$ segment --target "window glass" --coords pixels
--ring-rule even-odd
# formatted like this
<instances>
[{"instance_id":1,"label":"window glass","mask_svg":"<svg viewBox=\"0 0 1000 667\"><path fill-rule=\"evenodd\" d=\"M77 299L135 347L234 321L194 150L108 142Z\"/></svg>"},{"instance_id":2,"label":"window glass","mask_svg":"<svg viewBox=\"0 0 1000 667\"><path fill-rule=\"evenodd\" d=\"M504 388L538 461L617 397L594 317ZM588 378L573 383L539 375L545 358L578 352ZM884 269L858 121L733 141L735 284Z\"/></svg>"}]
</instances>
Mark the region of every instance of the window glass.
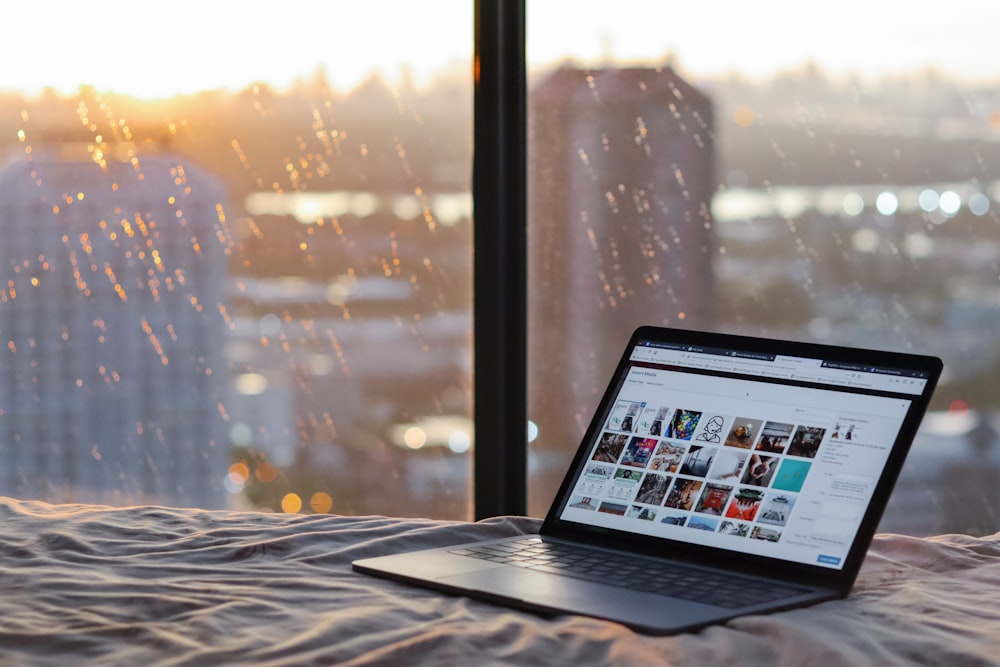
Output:
<instances>
[{"instance_id":1,"label":"window glass","mask_svg":"<svg viewBox=\"0 0 1000 667\"><path fill-rule=\"evenodd\" d=\"M1000 121L999 68L989 59L995 10L969 2L952 3L943 15L896 6L849 2L808 18L795 2L729 6L644 2L545 2L528 4L529 110L530 418L534 424L529 460L531 513L544 513L632 328L645 323L930 353L943 357L947 369L881 527L911 534L993 533L999 528L996 478L1000 464L996 414L1000 394L995 328L1000 324Z\"/></svg>"},{"instance_id":2,"label":"window glass","mask_svg":"<svg viewBox=\"0 0 1000 667\"><path fill-rule=\"evenodd\" d=\"M400 2L375 2L248 2L232 7L187 1L155 4L51 2L19 5L0 51L6 66L0 86L0 461L0 495L55 501L269 509L292 512L373 513L461 518L470 516L472 4L454 3L445 17Z\"/></svg>"}]
</instances>

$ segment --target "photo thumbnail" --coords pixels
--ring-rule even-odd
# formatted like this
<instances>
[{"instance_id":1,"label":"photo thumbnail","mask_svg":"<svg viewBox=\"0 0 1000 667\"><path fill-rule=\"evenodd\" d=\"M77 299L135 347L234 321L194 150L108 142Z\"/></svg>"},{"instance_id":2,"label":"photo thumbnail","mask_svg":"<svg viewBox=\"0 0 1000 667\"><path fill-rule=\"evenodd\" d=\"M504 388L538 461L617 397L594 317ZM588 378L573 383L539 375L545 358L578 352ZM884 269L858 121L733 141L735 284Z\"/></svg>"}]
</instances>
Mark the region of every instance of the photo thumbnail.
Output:
<instances>
[{"instance_id":1,"label":"photo thumbnail","mask_svg":"<svg viewBox=\"0 0 1000 667\"><path fill-rule=\"evenodd\" d=\"M750 449L754 442L762 425L762 420L737 417L734 421L733 425L728 434L725 441L726 446Z\"/></svg>"},{"instance_id":2,"label":"photo thumbnail","mask_svg":"<svg viewBox=\"0 0 1000 667\"><path fill-rule=\"evenodd\" d=\"M751 531L750 538L772 542L778 542L781 536L781 531L756 525Z\"/></svg>"},{"instance_id":3,"label":"photo thumbnail","mask_svg":"<svg viewBox=\"0 0 1000 667\"><path fill-rule=\"evenodd\" d=\"M660 505L665 498L671 479L669 476L650 473L643 478L634 501L638 503L642 503L652 505Z\"/></svg>"},{"instance_id":4,"label":"photo thumbnail","mask_svg":"<svg viewBox=\"0 0 1000 667\"><path fill-rule=\"evenodd\" d=\"M745 537L749 534L750 528L749 524L725 520L720 523L718 531L721 534L729 535L737 537Z\"/></svg>"},{"instance_id":5,"label":"photo thumbnail","mask_svg":"<svg viewBox=\"0 0 1000 667\"><path fill-rule=\"evenodd\" d=\"M799 426L795 432L788 449L788 455L810 458L815 458L821 442L826 432L826 428L806 426Z\"/></svg>"},{"instance_id":6,"label":"photo thumbnail","mask_svg":"<svg viewBox=\"0 0 1000 667\"><path fill-rule=\"evenodd\" d=\"M584 477L598 481L606 481L610 479L613 473L614 469L613 467L599 463L590 463L585 466L584 473Z\"/></svg>"},{"instance_id":7,"label":"photo thumbnail","mask_svg":"<svg viewBox=\"0 0 1000 667\"><path fill-rule=\"evenodd\" d=\"M626 431L630 432L634 430L640 412L644 406L642 402L626 401L618 401L612 410L608 419L607 428L619 431Z\"/></svg>"},{"instance_id":8,"label":"photo thumbnail","mask_svg":"<svg viewBox=\"0 0 1000 667\"><path fill-rule=\"evenodd\" d=\"M690 515L686 513L682 513L672 512L668 510L660 512L660 523L684 527Z\"/></svg>"},{"instance_id":9,"label":"photo thumbnail","mask_svg":"<svg viewBox=\"0 0 1000 667\"><path fill-rule=\"evenodd\" d=\"M624 504L616 503L606 501L601 503L598 509L598 512L616 515L620 516L624 516L628 508L628 506Z\"/></svg>"},{"instance_id":10,"label":"photo thumbnail","mask_svg":"<svg viewBox=\"0 0 1000 667\"><path fill-rule=\"evenodd\" d=\"M702 414L700 411L686 410L678 409L668 423L665 437L678 440L691 440Z\"/></svg>"},{"instance_id":11,"label":"photo thumbnail","mask_svg":"<svg viewBox=\"0 0 1000 667\"><path fill-rule=\"evenodd\" d=\"M758 451L773 454L782 454L792 436L794 425L792 424L768 421L763 427L755 448Z\"/></svg>"},{"instance_id":12,"label":"photo thumbnail","mask_svg":"<svg viewBox=\"0 0 1000 667\"><path fill-rule=\"evenodd\" d=\"M748 451L741 449L729 447L722 447L715 457L710 472L708 476L713 479L734 481L738 479L747 460L750 455Z\"/></svg>"},{"instance_id":13,"label":"photo thumbnail","mask_svg":"<svg viewBox=\"0 0 1000 667\"><path fill-rule=\"evenodd\" d=\"M704 414L700 422L699 430L694 439L696 442L715 444L721 444L723 433L727 423L728 417L716 414Z\"/></svg>"},{"instance_id":14,"label":"photo thumbnail","mask_svg":"<svg viewBox=\"0 0 1000 667\"><path fill-rule=\"evenodd\" d=\"M725 515L726 517L746 521L753 521L757 515L764 495L764 491L759 489L743 487L734 495L727 509Z\"/></svg>"},{"instance_id":15,"label":"photo thumbnail","mask_svg":"<svg viewBox=\"0 0 1000 667\"><path fill-rule=\"evenodd\" d=\"M633 437L626 448L619 464L622 465L640 468L644 468L652 455L658 443L657 438L651 438Z\"/></svg>"},{"instance_id":16,"label":"photo thumbnail","mask_svg":"<svg viewBox=\"0 0 1000 667\"><path fill-rule=\"evenodd\" d=\"M667 407L656 407L646 406L642 411L638 420L638 426L635 431L639 435L661 436L670 413L671 409Z\"/></svg>"},{"instance_id":17,"label":"photo thumbnail","mask_svg":"<svg viewBox=\"0 0 1000 667\"><path fill-rule=\"evenodd\" d=\"M623 468L617 468L611 483L606 486L606 495L617 500L623 500L630 501L635 497L639 484L644 473L638 470Z\"/></svg>"},{"instance_id":18,"label":"photo thumbnail","mask_svg":"<svg viewBox=\"0 0 1000 667\"><path fill-rule=\"evenodd\" d=\"M692 445L687 454L681 466L680 472L687 475L701 477L705 477L709 470L715 455L719 448L717 447L706 447L698 445Z\"/></svg>"},{"instance_id":19,"label":"photo thumbnail","mask_svg":"<svg viewBox=\"0 0 1000 667\"><path fill-rule=\"evenodd\" d=\"M709 532L715 532L720 521L717 519L704 516L694 515L688 520L687 527L694 529L703 530Z\"/></svg>"},{"instance_id":20,"label":"photo thumbnail","mask_svg":"<svg viewBox=\"0 0 1000 667\"><path fill-rule=\"evenodd\" d=\"M651 508L634 505L627 511L626 517L649 521L655 520L656 516L656 510Z\"/></svg>"},{"instance_id":21,"label":"photo thumbnail","mask_svg":"<svg viewBox=\"0 0 1000 667\"><path fill-rule=\"evenodd\" d=\"M614 480L615 483L623 483L638 484L643 475L641 471L620 468L615 471Z\"/></svg>"},{"instance_id":22,"label":"photo thumbnail","mask_svg":"<svg viewBox=\"0 0 1000 667\"><path fill-rule=\"evenodd\" d=\"M589 462L586 466L575 490L578 493L590 496L596 496L603 495L606 483L611 479L614 471L613 467L599 463L593 462Z\"/></svg>"},{"instance_id":23,"label":"photo thumbnail","mask_svg":"<svg viewBox=\"0 0 1000 667\"><path fill-rule=\"evenodd\" d=\"M720 516L722 515L725 507L731 496L733 491L733 487L728 485L709 483L706 486L696 506L695 511Z\"/></svg>"},{"instance_id":24,"label":"photo thumbnail","mask_svg":"<svg viewBox=\"0 0 1000 667\"><path fill-rule=\"evenodd\" d=\"M598 499L590 496L586 496L578 495L571 498L569 505L569 507L576 509L590 510L592 511L597 509L598 505Z\"/></svg>"},{"instance_id":25,"label":"photo thumbnail","mask_svg":"<svg viewBox=\"0 0 1000 667\"><path fill-rule=\"evenodd\" d=\"M686 510L692 510L703 484L701 480L694 480L681 478L677 478L672 488L668 493L665 503L665 507Z\"/></svg>"},{"instance_id":26,"label":"photo thumbnail","mask_svg":"<svg viewBox=\"0 0 1000 667\"><path fill-rule=\"evenodd\" d=\"M831 440L851 441L864 439L866 427L870 424L866 419L855 417L841 417L837 421L831 434Z\"/></svg>"},{"instance_id":27,"label":"photo thumbnail","mask_svg":"<svg viewBox=\"0 0 1000 667\"><path fill-rule=\"evenodd\" d=\"M750 457L740 482L744 484L766 487L770 484L780 459L775 456L767 456L754 452Z\"/></svg>"},{"instance_id":28,"label":"photo thumbnail","mask_svg":"<svg viewBox=\"0 0 1000 667\"><path fill-rule=\"evenodd\" d=\"M793 508L797 496L789 493L771 492L767 497L763 504L757 520L760 523L764 523L772 525L781 526L785 525Z\"/></svg>"},{"instance_id":29,"label":"photo thumbnail","mask_svg":"<svg viewBox=\"0 0 1000 667\"><path fill-rule=\"evenodd\" d=\"M616 463L629 439L628 435L606 432L602 434L591 460L606 463Z\"/></svg>"},{"instance_id":30,"label":"photo thumbnail","mask_svg":"<svg viewBox=\"0 0 1000 667\"><path fill-rule=\"evenodd\" d=\"M811 466L810 462L789 459L785 459L774 481L773 489L778 490L782 490L797 493L801 491L807 475Z\"/></svg>"},{"instance_id":31,"label":"photo thumbnail","mask_svg":"<svg viewBox=\"0 0 1000 667\"><path fill-rule=\"evenodd\" d=\"M682 460L686 451L686 446L668 442L662 441L658 446L648 466L649 470L674 473L678 471Z\"/></svg>"}]
</instances>

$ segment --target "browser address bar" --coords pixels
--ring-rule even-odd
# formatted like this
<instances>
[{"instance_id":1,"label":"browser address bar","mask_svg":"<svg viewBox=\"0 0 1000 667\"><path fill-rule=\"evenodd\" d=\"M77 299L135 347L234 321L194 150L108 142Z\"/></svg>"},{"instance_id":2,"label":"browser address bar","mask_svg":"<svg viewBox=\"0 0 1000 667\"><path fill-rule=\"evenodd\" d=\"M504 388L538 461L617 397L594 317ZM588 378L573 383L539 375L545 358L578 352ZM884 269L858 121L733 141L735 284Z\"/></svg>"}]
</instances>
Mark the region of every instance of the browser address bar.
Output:
<instances>
[{"instance_id":1,"label":"browser address bar","mask_svg":"<svg viewBox=\"0 0 1000 667\"><path fill-rule=\"evenodd\" d=\"M886 374L879 375L858 370L840 368L824 365L822 360L779 356L773 359L761 360L739 356L719 355L684 349L636 348L633 352L632 359L656 363L669 364L695 369L752 375L858 389L870 389L915 394L920 392L926 383L924 379L909 377L904 378Z\"/></svg>"},{"instance_id":2,"label":"browser address bar","mask_svg":"<svg viewBox=\"0 0 1000 667\"><path fill-rule=\"evenodd\" d=\"M683 353L682 357L692 364L705 364L701 367L714 370L751 370L756 372L765 371L788 372L800 370L792 366L780 365L772 361L758 361L735 357L723 357L721 361L718 356L695 353Z\"/></svg>"},{"instance_id":3,"label":"browser address bar","mask_svg":"<svg viewBox=\"0 0 1000 667\"><path fill-rule=\"evenodd\" d=\"M762 376L808 382L816 382L863 388L875 388L870 378L865 378L837 369L805 366L771 361L760 361L738 357L722 357L715 355L693 352L677 352L668 356L670 361L692 368L725 372L746 372ZM661 359L660 355L653 355Z\"/></svg>"}]
</instances>

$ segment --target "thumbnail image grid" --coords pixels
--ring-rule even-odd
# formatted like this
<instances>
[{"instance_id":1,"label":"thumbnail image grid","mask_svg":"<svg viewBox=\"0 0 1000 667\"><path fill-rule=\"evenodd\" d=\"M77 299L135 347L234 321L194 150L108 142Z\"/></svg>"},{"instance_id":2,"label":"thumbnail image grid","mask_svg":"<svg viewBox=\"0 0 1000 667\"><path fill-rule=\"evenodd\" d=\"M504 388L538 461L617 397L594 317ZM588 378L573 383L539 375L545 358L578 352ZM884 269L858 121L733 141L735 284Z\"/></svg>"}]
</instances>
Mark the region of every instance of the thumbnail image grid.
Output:
<instances>
[{"instance_id":1,"label":"thumbnail image grid","mask_svg":"<svg viewBox=\"0 0 1000 667\"><path fill-rule=\"evenodd\" d=\"M708 530L740 538L779 541L828 429L824 427L655 405L632 401L619 401L614 408L571 497L571 507L699 530ZM848 428L843 426L837 436L845 439Z\"/></svg>"}]
</instances>

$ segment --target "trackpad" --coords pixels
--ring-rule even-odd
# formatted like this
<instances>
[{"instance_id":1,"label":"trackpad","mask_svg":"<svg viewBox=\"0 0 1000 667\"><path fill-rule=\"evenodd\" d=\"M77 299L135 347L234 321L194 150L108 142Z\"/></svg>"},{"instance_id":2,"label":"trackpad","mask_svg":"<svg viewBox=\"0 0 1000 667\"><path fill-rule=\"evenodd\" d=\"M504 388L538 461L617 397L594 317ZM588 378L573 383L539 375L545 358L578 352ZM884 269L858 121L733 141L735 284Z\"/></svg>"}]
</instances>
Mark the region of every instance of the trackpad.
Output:
<instances>
[{"instance_id":1,"label":"trackpad","mask_svg":"<svg viewBox=\"0 0 1000 667\"><path fill-rule=\"evenodd\" d=\"M478 592L486 599L513 601L513 606L521 605L557 613L564 612L599 617L638 627L661 631L702 624L732 616L726 610L694 602L636 591L568 577L506 567L487 571L460 574L439 579L442 584Z\"/></svg>"},{"instance_id":2,"label":"trackpad","mask_svg":"<svg viewBox=\"0 0 1000 667\"><path fill-rule=\"evenodd\" d=\"M561 607L576 600L592 600L592 594L585 592L596 587L569 577L555 576L524 569L502 567L489 570L467 573L444 577L438 580L443 584L476 590L511 599Z\"/></svg>"}]
</instances>

